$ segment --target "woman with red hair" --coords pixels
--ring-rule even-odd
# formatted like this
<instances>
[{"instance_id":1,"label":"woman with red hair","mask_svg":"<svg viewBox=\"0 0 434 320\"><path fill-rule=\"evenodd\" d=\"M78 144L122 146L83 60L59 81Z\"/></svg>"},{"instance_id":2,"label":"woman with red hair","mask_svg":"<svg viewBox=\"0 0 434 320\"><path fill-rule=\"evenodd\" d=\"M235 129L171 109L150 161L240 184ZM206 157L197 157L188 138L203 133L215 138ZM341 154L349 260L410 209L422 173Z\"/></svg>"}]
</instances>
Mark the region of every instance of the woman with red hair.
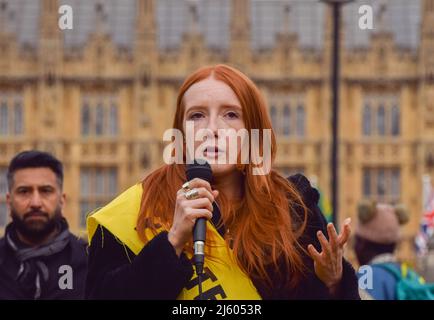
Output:
<instances>
[{"instance_id":1,"label":"woman with red hair","mask_svg":"<svg viewBox=\"0 0 434 320\"><path fill-rule=\"evenodd\" d=\"M182 147L193 145L194 151L211 164L213 179L211 183L197 178L187 181L185 171L187 165L180 163L166 164L148 175L141 183L130 188L106 206L88 217L89 249L89 268L86 293L88 298L119 299L359 299L355 271L343 257L343 248L350 235L349 223L345 223L339 236L332 224L327 225L317 205L318 193L301 174L286 179L273 170L255 173L257 162L240 160L241 146L236 144L236 163L213 161L231 152L224 131L256 130L271 132L269 144L260 135L258 147L265 160L267 152L272 164L276 154L276 142L264 99L254 83L240 71L225 65L200 68L186 79L179 91L173 127L185 135L188 123L196 130L206 130L204 150L197 141L182 141ZM204 275L200 278L204 293L199 297L198 278L194 275L192 261L192 231L197 218L208 218L206 239ZM220 218L217 222L212 220L214 201L220 209ZM186 161L190 156L183 150L182 160ZM253 141L247 146L253 155Z\"/></svg>"}]
</instances>

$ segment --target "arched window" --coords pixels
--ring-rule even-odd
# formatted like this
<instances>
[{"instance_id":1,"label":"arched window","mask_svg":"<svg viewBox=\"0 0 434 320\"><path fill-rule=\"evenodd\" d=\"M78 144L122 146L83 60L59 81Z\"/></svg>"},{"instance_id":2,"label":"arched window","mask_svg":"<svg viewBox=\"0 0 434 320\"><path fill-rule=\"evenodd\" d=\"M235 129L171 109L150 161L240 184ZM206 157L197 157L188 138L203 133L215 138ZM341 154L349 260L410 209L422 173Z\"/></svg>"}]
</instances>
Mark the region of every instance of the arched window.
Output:
<instances>
[{"instance_id":1,"label":"arched window","mask_svg":"<svg viewBox=\"0 0 434 320\"><path fill-rule=\"evenodd\" d=\"M400 111L398 106L397 105L393 105L391 112L391 132L392 136L398 136L400 133Z\"/></svg>"},{"instance_id":2,"label":"arched window","mask_svg":"<svg viewBox=\"0 0 434 320\"><path fill-rule=\"evenodd\" d=\"M98 102L98 104L96 108L95 121L95 133L98 137L99 136L104 134L104 117L105 119L104 108L102 102Z\"/></svg>"},{"instance_id":3,"label":"arched window","mask_svg":"<svg viewBox=\"0 0 434 320\"><path fill-rule=\"evenodd\" d=\"M22 101L21 99L17 99L15 102L14 109L14 134L19 135L23 134L23 108Z\"/></svg>"},{"instance_id":4,"label":"arched window","mask_svg":"<svg viewBox=\"0 0 434 320\"><path fill-rule=\"evenodd\" d=\"M118 131L118 107L115 101L111 101L110 107L109 122L109 133L112 137L113 136L117 135Z\"/></svg>"},{"instance_id":5,"label":"arched window","mask_svg":"<svg viewBox=\"0 0 434 320\"><path fill-rule=\"evenodd\" d=\"M398 201L400 197L400 169L398 168L394 168L391 172L391 192L392 200L394 201Z\"/></svg>"},{"instance_id":6,"label":"arched window","mask_svg":"<svg viewBox=\"0 0 434 320\"><path fill-rule=\"evenodd\" d=\"M285 105L283 111L283 125L282 123L283 129L283 135L285 136L289 136L291 133L291 111L289 105Z\"/></svg>"},{"instance_id":7,"label":"arched window","mask_svg":"<svg viewBox=\"0 0 434 320\"><path fill-rule=\"evenodd\" d=\"M377 134L383 136L384 136L386 132L385 127L386 129L386 125L385 110L384 105L381 104L378 109L377 114Z\"/></svg>"},{"instance_id":8,"label":"arched window","mask_svg":"<svg viewBox=\"0 0 434 320\"><path fill-rule=\"evenodd\" d=\"M8 110L7 102L4 100L2 101L0 101L0 135L8 135L9 131Z\"/></svg>"},{"instance_id":9,"label":"arched window","mask_svg":"<svg viewBox=\"0 0 434 320\"><path fill-rule=\"evenodd\" d=\"M90 108L88 102L85 100L83 103L82 107L81 118L81 132L83 136L88 136L90 133Z\"/></svg>"},{"instance_id":10,"label":"arched window","mask_svg":"<svg viewBox=\"0 0 434 320\"><path fill-rule=\"evenodd\" d=\"M386 179L385 170L382 168L378 170L377 179L377 195L380 201L384 201L384 196L385 196L387 192L386 185Z\"/></svg>"},{"instance_id":11,"label":"arched window","mask_svg":"<svg viewBox=\"0 0 434 320\"><path fill-rule=\"evenodd\" d=\"M363 171L363 196L367 198L371 197L372 193L372 185L371 170L368 168L364 168Z\"/></svg>"},{"instance_id":12,"label":"arched window","mask_svg":"<svg viewBox=\"0 0 434 320\"><path fill-rule=\"evenodd\" d=\"M363 122L363 135L366 136L370 136L372 133L372 118L371 107L368 103L364 105L363 112L363 118L362 116Z\"/></svg>"},{"instance_id":13,"label":"arched window","mask_svg":"<svg viewBox=\"0 0 434 320\"><path fill-rule=\"evenodd\" d=\"M305 109L303 105L301 104L299 104L297 108L296 115L296 132L297 136L302 137L305 135Z\"/></svg>"}]
</instances>

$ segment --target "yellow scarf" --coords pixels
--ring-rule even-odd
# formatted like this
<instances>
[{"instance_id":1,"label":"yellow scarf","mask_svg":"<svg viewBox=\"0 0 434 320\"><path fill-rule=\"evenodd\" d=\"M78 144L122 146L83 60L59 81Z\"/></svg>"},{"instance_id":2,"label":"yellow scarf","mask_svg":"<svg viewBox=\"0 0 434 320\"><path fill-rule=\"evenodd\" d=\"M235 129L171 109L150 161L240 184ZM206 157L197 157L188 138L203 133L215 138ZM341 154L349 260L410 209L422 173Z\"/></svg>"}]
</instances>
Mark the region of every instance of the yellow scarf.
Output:
<instances>
[{"instance_id":1,"label":"yellow scarf","mask_svg":"<svg viewBox=\"0 0 434 320\"><path fill-rule=\"evenodd\" d=\"M207 222L207 235L206 252L211 254L206 256L204 268L206 275L202 277L203 296L208 299L253 300L261 299L249 277L242 271L236 262L232 250L229 249L225 241L216 230L212 224ZM107 229L131 250L136 255L140 252L145 245L139 237L135 228L139 213L142 194L143 190L141 184L136 184L120 195L107 205L89 216L87 219L87 227L89 240L89 244L99 224ZM191 300L198 297L197 275L193 275L193 277L182 291L177 299L182 300ZM153 235L151 231L147 229L146 233L148 239L152 239Z\"/></svg>"}]
</instances>

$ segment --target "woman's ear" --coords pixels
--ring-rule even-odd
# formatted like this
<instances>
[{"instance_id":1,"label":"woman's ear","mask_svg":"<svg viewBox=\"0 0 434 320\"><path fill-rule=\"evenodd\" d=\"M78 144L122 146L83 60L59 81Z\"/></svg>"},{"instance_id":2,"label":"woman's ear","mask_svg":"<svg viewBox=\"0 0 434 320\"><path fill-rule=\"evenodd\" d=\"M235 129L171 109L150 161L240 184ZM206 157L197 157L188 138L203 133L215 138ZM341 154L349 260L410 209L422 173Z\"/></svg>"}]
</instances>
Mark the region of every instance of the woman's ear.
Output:
<instances>
[{"instance_id":1,"label":"woman's ear","mask_svg":"<svg viewBox=\"0 0 434 320\"><path fill-rule=\"evenodd\" d=\"M397 216L400 226L406 224L409 220L409 215L407 207L403 204L397 204L394 208L396 216Z\"/></svg>"},{"instance_id":2,"label":"woman's ear","mask_svg":"<svg viewBox=\"0 0 434 320\"><path fill-rule=\"evenodd\" d=\"M375 215L377 211L376 205L377 206L375 201L367 200L362 200L358 205L358 218L361 223L364 224L370 221Z\"/></svg>"}]
</instances>

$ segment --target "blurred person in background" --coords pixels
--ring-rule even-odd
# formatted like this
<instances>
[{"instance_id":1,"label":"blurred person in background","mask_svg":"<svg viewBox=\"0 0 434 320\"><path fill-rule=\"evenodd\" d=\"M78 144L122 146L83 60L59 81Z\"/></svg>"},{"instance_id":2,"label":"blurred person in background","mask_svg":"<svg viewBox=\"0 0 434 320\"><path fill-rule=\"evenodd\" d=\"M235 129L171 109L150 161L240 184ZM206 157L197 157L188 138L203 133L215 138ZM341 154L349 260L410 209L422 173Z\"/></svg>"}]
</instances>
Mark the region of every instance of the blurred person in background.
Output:
<instances>
[{"instance_id":1,"label":"blurred person in background","mask_svg":"<svg viewBox=\"0 0 434 320\"><path fill-rule=\"evenodd\" d=\"M355 234L355 251L358 261L361 266L369 266L372 273L367 273L359 272L359 283L366 274L372 275L372 279L371 285L361 291L361 296L368 299L371 298L377 300L393 300L414 299L421 300L434 298L432 285L425 285L425 281L407 264L399 261L394 253L400 240L401 226L408 222L409 218L406 208L402 205L393 206L385 203L377 203L374 201L362 201L358 207L358 221Z\"/></svg>"},{"instance_id":2,"label":"blurred person in background","mask_svg":"<svg viewBox=\"0 0 434 320\"><path fill-rule=\"evenodd\" d=\"M6 228L4 238L0 239L0 299L79 299L84 298L84 285L87 267L86 243L70 233L67 222L62 213L66 197L63 191L63 167L60 161L48 153L33 150L21 152L12 159L8 168L7 177L9 191L6 196L12 222Z\"/></svg>"}]
</instances>

